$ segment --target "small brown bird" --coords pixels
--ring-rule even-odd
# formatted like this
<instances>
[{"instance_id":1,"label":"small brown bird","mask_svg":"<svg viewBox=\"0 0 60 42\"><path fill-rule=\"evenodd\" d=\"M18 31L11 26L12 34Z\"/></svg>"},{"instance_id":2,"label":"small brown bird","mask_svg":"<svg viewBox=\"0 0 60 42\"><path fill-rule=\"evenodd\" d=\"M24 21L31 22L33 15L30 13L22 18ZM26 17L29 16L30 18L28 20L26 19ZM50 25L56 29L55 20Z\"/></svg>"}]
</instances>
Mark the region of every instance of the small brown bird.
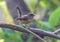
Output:
<instances>
[{"instance_id":1,"label":"small brown bird","mask_svg":"<svg viewBox=\"0 0 60 42\"><path fill-rule=\"evenodd\" d=\"M31 14L24 15L16 19L19 20L23 23L27 24L33 21L34 16L35 15L31 13Z\"/></svg>"},{"instance_id":2,"label":"small brown bird","mask_svg":"<svg viewBox=\"0 0 60 42\"><path fill-rule=\"evenodd\" d=\"M17 20L20 20L22 23L27 24L33 21L33 19L35 15L32 13L28 13L27 15L23 15L22 17L22 13L21 10L18 6L17 9L18 14L19 18L18 16Z\"/></svg>"}]
</instances>

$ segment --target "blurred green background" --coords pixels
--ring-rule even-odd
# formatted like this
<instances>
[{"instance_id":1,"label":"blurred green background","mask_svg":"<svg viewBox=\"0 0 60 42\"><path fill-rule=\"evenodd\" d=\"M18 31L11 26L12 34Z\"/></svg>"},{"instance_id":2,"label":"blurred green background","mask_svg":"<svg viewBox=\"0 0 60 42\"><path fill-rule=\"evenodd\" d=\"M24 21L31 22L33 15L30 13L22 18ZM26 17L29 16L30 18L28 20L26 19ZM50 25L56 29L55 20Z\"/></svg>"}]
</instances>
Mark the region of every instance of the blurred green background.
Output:
<instances>
[{"instance_id":1,"label":"blurred green background","mask_svg":"<svg viewBox=\"0 0 60 42\"><path fill-rule=\"evenodd\" d=\"M24 1L27 5L29 8L31 12L32 10L32 12L36 9L36 14L35 18L36 20L32 22L34 25L40 29L48 31L52 31L50 32L57 30L55 29L59 29L60 27L60 0L40 0L39 4L40 5L36 8L38 2L38 0L24 0ZM21 32L8 29L4 28L2 28L4 29L0 28L0 42L40 42L37 38L30 34L28 35L27 33L23 33ZM5 0L0 0L0 21L9 22L7 23L14 24L15 23L14 20L10 14L6 5L6 4ZM48 37L44 37L44 40L45 38L48 42L60 42L60 40L53 38ZM26 36L23 36L24 35ZM47 39L48 39L49 40L47 40Z\"/></svg>"}]
</instances>

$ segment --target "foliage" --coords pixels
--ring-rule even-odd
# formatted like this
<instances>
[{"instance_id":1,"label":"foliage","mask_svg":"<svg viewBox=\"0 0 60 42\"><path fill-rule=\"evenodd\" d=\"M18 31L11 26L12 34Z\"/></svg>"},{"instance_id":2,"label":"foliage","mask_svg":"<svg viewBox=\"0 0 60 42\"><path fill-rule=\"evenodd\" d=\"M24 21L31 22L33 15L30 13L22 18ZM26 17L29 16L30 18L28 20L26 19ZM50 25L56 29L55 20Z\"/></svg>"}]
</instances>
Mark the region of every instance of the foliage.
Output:
<instances>
[{"instance_id":1,"label":"foliage","mask_svg":"<svg viewBox=\"0 0 60 42\"><path fill-rule=\"evenodd\" d=\"M53 12L49 18L49 22L51 26L53 26L57 25L58 22L60 18L60 7L57 8L57 9L53 11Z\"/></svg>"}]
</instances>

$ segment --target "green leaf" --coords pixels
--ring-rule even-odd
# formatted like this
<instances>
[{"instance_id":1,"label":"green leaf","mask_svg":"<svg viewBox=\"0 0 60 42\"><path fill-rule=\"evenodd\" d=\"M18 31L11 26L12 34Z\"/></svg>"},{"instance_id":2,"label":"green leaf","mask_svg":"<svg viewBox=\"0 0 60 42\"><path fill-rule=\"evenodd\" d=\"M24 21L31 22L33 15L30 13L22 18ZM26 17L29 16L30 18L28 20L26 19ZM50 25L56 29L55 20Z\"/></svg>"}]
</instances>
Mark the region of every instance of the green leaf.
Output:
<instances>
[{"instance_id":1,"label":"green leaf","mask_svg":"<svg viewBox=\"0 0 60 42\"><path fill-rule=\"evenodd\" d=\"M60 18L60 7L58 7L51 15L49 18L49 22L51 26L55 26L59 20Z\"/></svg>"}]
</instances>

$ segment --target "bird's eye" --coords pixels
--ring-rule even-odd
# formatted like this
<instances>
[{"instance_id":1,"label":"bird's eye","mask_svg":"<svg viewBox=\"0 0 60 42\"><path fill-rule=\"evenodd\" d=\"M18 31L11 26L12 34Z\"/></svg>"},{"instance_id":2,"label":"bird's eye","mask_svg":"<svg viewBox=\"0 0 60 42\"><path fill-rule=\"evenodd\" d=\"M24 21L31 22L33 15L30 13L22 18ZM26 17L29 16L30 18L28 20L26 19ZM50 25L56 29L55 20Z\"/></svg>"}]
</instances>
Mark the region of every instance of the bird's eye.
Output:
<instances>
[{"instance_id":1,"label":"bird's eye","mask_svg":"<svg viewBox=\"0 0 60 42\"><path fill-rule=\"evenodd\" d=\"M34 14L30 14L30 16L34 16Z\"/></svg>"}]
</instances>

